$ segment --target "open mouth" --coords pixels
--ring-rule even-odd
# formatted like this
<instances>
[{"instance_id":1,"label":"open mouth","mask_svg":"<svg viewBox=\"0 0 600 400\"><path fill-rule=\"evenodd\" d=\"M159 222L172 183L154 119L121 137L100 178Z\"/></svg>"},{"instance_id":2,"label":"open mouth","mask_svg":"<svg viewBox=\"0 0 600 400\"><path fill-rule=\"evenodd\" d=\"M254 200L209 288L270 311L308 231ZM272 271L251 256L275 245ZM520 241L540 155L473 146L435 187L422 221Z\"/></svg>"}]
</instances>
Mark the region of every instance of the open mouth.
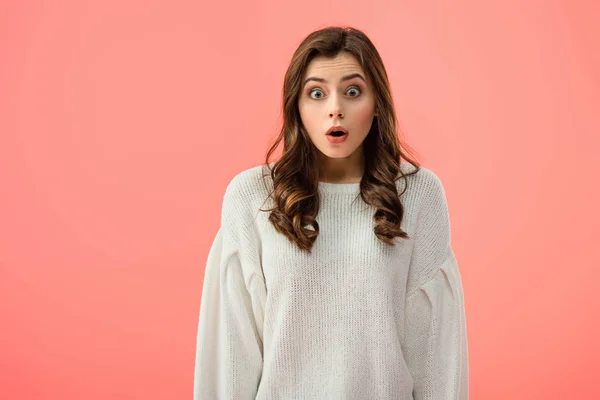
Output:
<instances>
[{"instance_id":1,"label":"open mouth","mask_svg":"<svg viewBox=\"0 0 600 400\"><path fill-rule=\"evenodd\" d=\"M331 136L336 137L340 137L346 134L345 132L341 131L332 131L330 134Z\"/></svg>"}]
</instances>

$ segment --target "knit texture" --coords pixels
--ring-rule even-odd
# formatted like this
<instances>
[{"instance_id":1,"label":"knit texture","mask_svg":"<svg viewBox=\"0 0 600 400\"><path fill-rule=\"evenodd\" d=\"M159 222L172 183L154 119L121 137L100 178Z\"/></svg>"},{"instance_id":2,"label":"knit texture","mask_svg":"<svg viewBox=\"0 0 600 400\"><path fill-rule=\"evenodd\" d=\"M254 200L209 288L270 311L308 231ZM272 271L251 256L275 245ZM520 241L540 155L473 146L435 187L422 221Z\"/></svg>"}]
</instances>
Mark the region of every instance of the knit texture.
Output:
<instances>
[{"instance_id":1,"label":"knit texture","mask_svg":"<svg viewBox=\"0 0 600 400\"><path fill-rule=\"evenodd\" d=\"M373 232L375 209L362 201L358 183L340 184L318 182L321 205L317 219L320 230L311 254L302 252L268 222L268 212L258 211L272 207L270 179L264 166L256 166L238 173L227 186L222 203L221 223L207 257L200 307L194 379L194 400L215 399L323 400L327 399L468 400L468 355L463 290L456 259L451 247L449 213L443 185L433 172L421 166L418 173L407 178L407 190L399 197L406 211L400 227L411 236L409 240L396 238L394 247L381 242ZM405 179L397 179L398 194L406 187ZM403 172L415 170L411 164L402 163Z\"/></svg>"}]
</instances>

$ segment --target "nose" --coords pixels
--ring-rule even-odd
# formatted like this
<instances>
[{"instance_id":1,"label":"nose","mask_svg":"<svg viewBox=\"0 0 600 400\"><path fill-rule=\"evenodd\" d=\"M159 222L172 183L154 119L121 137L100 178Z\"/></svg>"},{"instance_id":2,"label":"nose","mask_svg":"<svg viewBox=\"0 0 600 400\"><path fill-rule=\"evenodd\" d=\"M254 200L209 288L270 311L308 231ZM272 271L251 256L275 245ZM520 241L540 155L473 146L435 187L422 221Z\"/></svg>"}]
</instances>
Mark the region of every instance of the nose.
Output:
<instances>
[{"instance_id":1,"label":"nose","mask_svg":"<svg viewBox=\"0 0 600 400\"><path fill-rule=\"evenodd\" d=\"M336 116L341 118L345 117L342 108L341 103L337 97L338 96L332 96L333 100L331 106L330 112L329 113L330 117L336 117Z\"/></svg>"},{"instance_id":2,"label":"nose","mask_svg":"<svg viewBox=\"0 0 600 400\"><path fill-rule=\"evenodd\" d=\"M330 113L330 117L332 117L336 116L341 118L345 117L344 116L343 112L338 110L339 111L335 111Z\"/></svg>"}]
</instances>

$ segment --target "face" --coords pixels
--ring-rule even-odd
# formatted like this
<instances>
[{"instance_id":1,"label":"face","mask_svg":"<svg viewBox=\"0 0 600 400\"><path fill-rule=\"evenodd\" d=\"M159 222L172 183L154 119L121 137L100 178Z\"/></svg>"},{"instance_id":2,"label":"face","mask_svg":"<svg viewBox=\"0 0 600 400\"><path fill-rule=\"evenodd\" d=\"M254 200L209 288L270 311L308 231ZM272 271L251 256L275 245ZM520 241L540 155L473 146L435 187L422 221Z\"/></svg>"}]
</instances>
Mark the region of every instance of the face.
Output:
<instances>
[{"instance_id":1,"label":"face","mask_svg":"<svg viewBox=\"0 0 600 400\"><path fill-rule=\"evenodd\" d=\"M337 163L356 160L362 156L362 144L371 128L375 112L374 108L375 100L373 90L368 83L366 75L360 65L354 57L346 53L341 53L334 58L327 58L320 56L313 59L308 66L302 80L303 86L300 93L298 104L300 115L303 125L315 147L319 150L318 159L327 163L336 164L332 159L339 159ZM332 143L326 134L329 128L340 125L349 132L344 141L337 143ZM349 76L353 78L345 79Z\"/></svg>"}]
</instances>

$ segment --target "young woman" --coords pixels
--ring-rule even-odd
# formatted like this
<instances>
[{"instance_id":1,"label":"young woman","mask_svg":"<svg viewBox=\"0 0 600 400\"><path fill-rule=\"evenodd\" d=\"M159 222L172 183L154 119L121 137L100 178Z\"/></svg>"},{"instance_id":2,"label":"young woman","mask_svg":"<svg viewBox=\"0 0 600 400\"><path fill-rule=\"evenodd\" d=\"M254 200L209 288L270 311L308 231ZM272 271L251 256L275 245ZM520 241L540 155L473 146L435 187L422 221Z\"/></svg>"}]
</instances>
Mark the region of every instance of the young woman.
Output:
<instances>
[{"instance_id":1,"label":"young woman","mask_svg":"<svg viewBox=\"0 0 600 400\"><path fill-rule=\"evenodd\" d=\"M296 50L286 74L283 91L284 123L279 137L267 153L265 164L242 171L231 180L224 194L220 226L207 258L200 309L194 383L194 399L396 399L468 399L467 337L462 283L450 240L450 222L445 194L440 178L408 157L398 138L395 111L385 68L375 47L362 31L350 28L328 28L311 33ZM275 163L268 160L283 139L283 154Z\"/></svg>"}]
</instances>

